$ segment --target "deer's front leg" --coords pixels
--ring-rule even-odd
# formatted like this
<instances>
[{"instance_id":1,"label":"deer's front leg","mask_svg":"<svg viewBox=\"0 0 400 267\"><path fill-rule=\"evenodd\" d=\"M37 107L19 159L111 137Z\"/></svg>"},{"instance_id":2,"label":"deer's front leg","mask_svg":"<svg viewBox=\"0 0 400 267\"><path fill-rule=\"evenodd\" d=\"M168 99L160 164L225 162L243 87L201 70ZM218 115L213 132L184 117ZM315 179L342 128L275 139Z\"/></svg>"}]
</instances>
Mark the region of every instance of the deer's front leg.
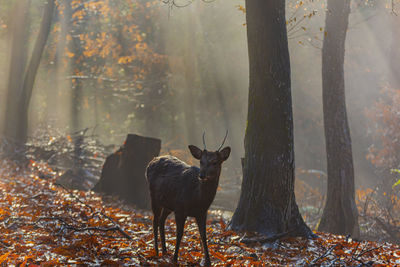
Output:
<instances>
[{"instance_id":1,"label":"deer's front leg","mask_svg":"<svg viewBox=\"0 0 400 267\"><path fill-rule=\"evenodd\" d=\"M186 218L186 216L182 214L184 213L179 213L175 212L176 228L177 233L176 240L176 244L174 256L173 261L176 262L177 262L178 257L178 253L180 245L181 240L183 235L184 226Z\"/></svg>"},{"instance_id":2,"label":"deer's front leg","mask_svg":"<svg viewBox=\"0 0 400 267\"><path fill-rule=\"evenodd\" d=\"M206 232L206 223L207 213L204 214L196 217L196 221L198 226L201 238L203 248L205 255L205 265L210 266L211 264L207 243Z\"/></svg>"}]
</instances>

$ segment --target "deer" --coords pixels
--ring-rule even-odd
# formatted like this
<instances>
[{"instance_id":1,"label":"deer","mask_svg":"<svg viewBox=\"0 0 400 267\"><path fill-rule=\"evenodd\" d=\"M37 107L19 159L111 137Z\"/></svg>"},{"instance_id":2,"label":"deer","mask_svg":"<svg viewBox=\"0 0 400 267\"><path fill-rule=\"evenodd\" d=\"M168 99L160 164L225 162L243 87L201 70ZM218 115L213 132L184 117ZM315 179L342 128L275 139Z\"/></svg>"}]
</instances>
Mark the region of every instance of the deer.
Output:
<instances>
[{"instance_id":1,"label":"deer","mask_svg":"<svg viewBox=\"0 0 400 267\"><path fill-rule=\"evenodd\" d=\"M166 219L170 213L174 212L176 225L176 239L175 250L173 258L174 263L177 263L178 257L178 253L184 229L184 225L187 217L194 217L196 221L200 234L203 251L205 256L203 260L207 266L211 265L206 236L206 228L207 212L215 197L218 186L222 163L228 159L231 151L231 147L226 147L221 150L225 142L228 133L227 131L222 144L217 151L207 151L204 137L206 133L203 133L204 150L192 145L187 146L195 159L200 160L200 168L195 166L191 166L175 157L168 155L156 157L148 164L146 171L146 176L149 186L151 201L151 207L154 215L153 220L153 225L154 245L156 256L159 257L158 242L158 229L160 233L163 256L167 253L164 228Z\"/></svg>"}]
</instances>

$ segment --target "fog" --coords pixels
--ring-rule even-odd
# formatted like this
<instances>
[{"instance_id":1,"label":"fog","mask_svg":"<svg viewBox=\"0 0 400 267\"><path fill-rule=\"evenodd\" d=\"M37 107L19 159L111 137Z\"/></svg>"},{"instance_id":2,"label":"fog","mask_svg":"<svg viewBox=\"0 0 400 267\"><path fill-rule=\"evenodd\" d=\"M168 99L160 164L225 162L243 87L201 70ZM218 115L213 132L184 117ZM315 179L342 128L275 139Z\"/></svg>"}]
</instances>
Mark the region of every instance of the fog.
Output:
<instances>
[{"instance_id":1,"label":"fog","mask_svg":"<svg viewBox=\"0 0 400 267\"><path fill-rule=\"evenodd\" d=\"M67 61L54 62L54 54L58 46L62 46L61 30L52 30L35 84L29 111L29 136L34 138L38 130L47 129L67 135L78 130L88 128L105 144L121 145L127 133L133 133L160 138L163 144L162 152L179 154L188 161L190 157L186 145L192 144L202 147L202 135L205 131L207 149L215 150L221 145L225 132L229 131L226 145L232 146L232 154L222 173L222 194L217 195L217 204L233 210L240 191L241 175L241 158L244 154L243 142L246 126L248 83L248 66L245 15L238 6L245 5L243 1L232 0L228 1L217 0L210 2L196 1L185 7L172 7L159 3L160 7L151 14L152 29L149 44L158 53L164 55L165 70L161 76L151 75L151 82L158 82L156 86L139 88L138 83L131 84L124 68L110 76L99 72L88 78L88 71L81 73L81 95L78 103L72 98L71 79L73 66ZM373 122L369 121L365 113L379 99L381 89L388 84L398 89L399 83L393 71L393 51L396 40L391 40L399 27L399 19L383 1L354 1L346 43L345 70L345 81L348 113L351 131L356 182L357 186L372 186L379 177L375 173L375 168L366 158L369 146L374 142ZM300 19L306 16L300 23L288 23L292 78L292 91L295 131L295 149L297 176L312 183L322 184L326 170L326 158L323 127L321 65L321 52L325 19L325 1L306 1L302 7L295 9L292 0L287 9L287 17ZM10 57L10 33L5 25L10 4L0 6L0 130L3 132ZM30 40L28 49L30 52L39 27L40 2L33 1L31 8ZM71 121L72 108L77 105L79 110L79 121L74 127ZM95 18L89 18L86 27L96 27ZM57 27L62 28L62 18L56 17ZM112 61L92 64L113 65ZM323 175L318 178L315 171Z\"/></svg>"}]
</instances>

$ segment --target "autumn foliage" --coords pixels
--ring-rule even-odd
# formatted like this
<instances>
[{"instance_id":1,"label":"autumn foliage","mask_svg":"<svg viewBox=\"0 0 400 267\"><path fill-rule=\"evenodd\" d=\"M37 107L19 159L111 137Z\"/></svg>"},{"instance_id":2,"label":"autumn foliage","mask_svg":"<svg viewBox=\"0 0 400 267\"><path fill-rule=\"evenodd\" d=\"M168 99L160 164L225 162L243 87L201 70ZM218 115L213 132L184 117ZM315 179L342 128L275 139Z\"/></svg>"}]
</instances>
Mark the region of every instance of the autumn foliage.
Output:
<instances>
[{"instance_id":1,"label":"autumn foliage","mask_svg":"<svg viewBox=\"0 0 400 267\"><path fill-rule=\"evenodd\" d=\"M49 266L63 266L71 264L118 266L172 265L170 256L155 257L153 245L150 212L137 210L115 199L102 197L92 192L69 191L53 183L58 174L46 165L31 161L27 169L21 170L11 162L2 159L0 163L0 227L2 234L0 241L0 264L7 265L32 266L36 265ZM251 234L238 234L227 229L227 224L218 211L212 211L207 226L207 231L211 260L215 266L243 266L282 265L286 264L293 265L320 264L354 265L371 261L378 266L400 264L398 251L400 247L389 243L359 242L348 240L344 237L318 233L319 238L312 240L297 238L286 238L275 243L262 245L259 237ZM180 265L196 265L201 261L202 253L195 220L189 220L186 226L180 256ZM166 222L166 235L168 252L172 255L175 239L175 225L172 218ZM37 176L46 173L49 178L45 180Z\"/></svg>"},{"instance_id":2,"label":"autumn foliage","mask_svg":"<svg viewBox=\"0 0 400 267\"><path fill-rule=\"evenodd\" d=\"M58 3L58 11L61 17L61 22L57 23L54 28L54 32L57 39L55 39L55 45L59 45L58 41L63 37L61 32L63 27L62 22L62 18L68 16L66 9L71 9L70 18L64 18L72 20L72 24L69 30L66 34L66 40L65 49L62 54L66 59L70 58L74 61L75 65L82 65L83 69L79 72L74 71L73 75L89 75L95 77L100 75L103 78L111 79L120 78L124 71L129 69L130 79L136 81L143 78L148 73L148 69L152 64L161 62L162 56L153 51L149 44L149 35L152 27L150 19L156 9L152 7L157 3L154 1L111 1L105 0L89 1L73 0L67 8L68 1ZM77 48L70 44L76 40L79 43ZM53 59L56 57L56 49L52 49ZM99 83L102 79L99 77Z\"/></svg>"},{"instance_id":3,"label":"autumn foliage","mask_svg":"<svg viewBox=\"0 0 400 267\"><path fill-rule=\"evenodd\" d=\"M374 107L367 111L368 118L373 122L371 127L376 137L376 144L371 145L369 149L369 153L367 156L371 163L378 167L387 169L399 167L400 157L399 151L400 151L400 90L385 87L382 91L380 99L376 102Z\"/></svg>"}]
</instances>

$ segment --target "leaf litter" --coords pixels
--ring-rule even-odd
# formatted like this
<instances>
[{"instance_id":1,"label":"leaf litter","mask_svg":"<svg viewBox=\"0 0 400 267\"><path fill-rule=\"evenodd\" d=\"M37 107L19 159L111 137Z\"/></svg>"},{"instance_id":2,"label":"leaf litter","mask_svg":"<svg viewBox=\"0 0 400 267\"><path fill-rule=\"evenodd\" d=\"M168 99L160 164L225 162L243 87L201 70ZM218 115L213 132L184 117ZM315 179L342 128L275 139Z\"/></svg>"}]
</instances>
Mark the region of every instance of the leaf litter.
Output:
<instances>
[{"instance_id":1,"label":"leaf litter","mask_svg":"<svg viewBox=\"0 0 400 267\"><path fill-rule=\"evenodd\" d=\"M59 174L45 164L31 162L28 168L21 170L15 163L5 160L0 160L0 250L0 264L10 266L56 266L75 265L104 266L171 266L175 240L175 224L172 216L166 221L166 238L168 255L157 257L154 253L152 227L152 212L135 209L114 197L101 196L93 192L71 191L54 184ZM236 233L227 229L227 223L218 211L211 211L207 224L207 236L212 264L216 266L258 266L281 265L298 266L311 265L338 266L342 265L365 266L389 266L400 265L400 245L353 240L347 237L317 232L319 238L309 240L302 238L284 238L273 243L262 244L258 242L244 242L244 235L247 239L251 234ZM197 227L193 219L189 219L186 223L179 256L179 264L187 266L199 265L203 256ZM44 172L49 179L42 179L38 176Z\"/></svg>"}]
</instances>

